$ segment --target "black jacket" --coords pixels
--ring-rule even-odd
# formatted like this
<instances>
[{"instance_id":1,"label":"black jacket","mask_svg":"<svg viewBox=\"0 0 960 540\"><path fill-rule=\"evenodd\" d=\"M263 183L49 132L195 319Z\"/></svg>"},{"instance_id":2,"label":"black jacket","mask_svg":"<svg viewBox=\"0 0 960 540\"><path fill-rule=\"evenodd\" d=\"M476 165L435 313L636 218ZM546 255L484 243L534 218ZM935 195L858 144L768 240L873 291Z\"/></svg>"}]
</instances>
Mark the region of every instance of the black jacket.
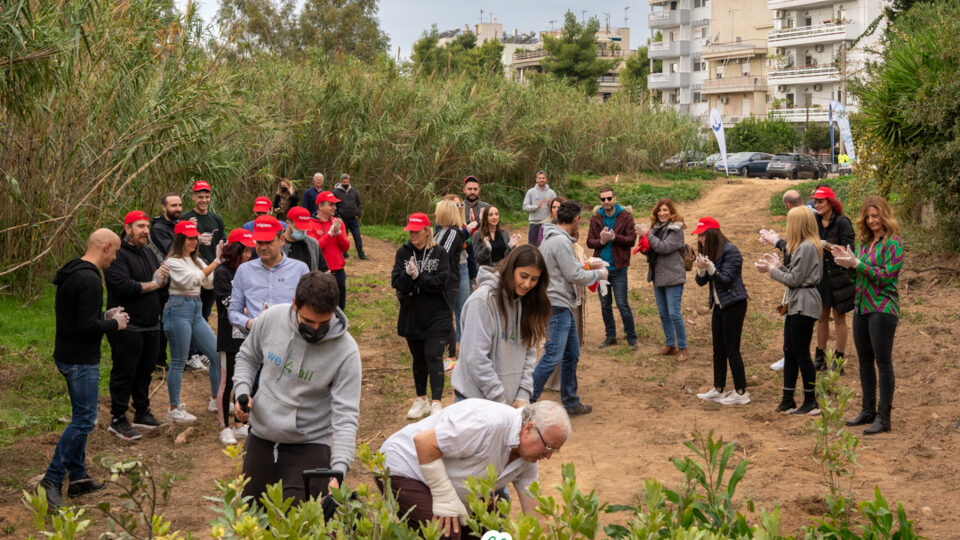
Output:
<instances>
[{"instance_id":1,"label":"black jacket","mask_svg":"<svg viewBox=\"0 0 960 540\"><path fill-rule=\"evenodd\" d=\"M823 249L823 276L819 287L825 287L829 286L834 306L839 314L846 313L853 309L855 301L856 287L848 274L835 261L829 249ZM855 247L855 233L851 222L847 215L832 213L828 225L824 228L821 217L817 217L818 228L821 239L834 245Z\"/></svg>"},{"instance_id":2,"label":"black jacket","mask_svg":"<svg viewBox=\"0 0 960 540\"><path fill-rule=\"evenodd\" d=\"M362 206L359 194L356 188L351 185L349 189L345 189L338 184L333 190L333 195L342 201L337 204L336 216L347 219L358 218L362 216Z\"/></svg>"},{"instance_id":3,"label":"black jacket","mask_svg":"<svg viewBox=\"0 0 960 540\"><path fill-rule=\"evenodd\" d=\"M107 308L122 306L131 318L126 331L147 330L160 330L159 319L163 309L160 299L161 294L158 289L141 295L142 288L141 283L152 281L154 273L161 263L157 255L150 248L136 248L123 239L116 258L104 272L107 291Z\"/></svg>"},{"instance_id":4,"label":"black jacket","mask_svg":"<svg viewBox=\"0 0 960 540\"><path fill-rule=\"evenodd\" d=\"M171 249L175 234L174 229L176 221L168 221L164 215L160 215L153 218L151 222L150 239L151 243L164 258Z\"/></svg>"},{"instance_id":5,"label":"black jacket","mask_svg":"<svg viewBox=\"0 0 960 540\"><path fill-rule=\"evenodd\" d=\"M449 277L449 259L441 247L437 246L422 250L416 249L410 241L398 248L391 276L391 282L400 302L400 308L398 320L398 335L412 339L425 339L429 337L446 337L452 329L452 312L451 305L446 296ZM420 269L417 279L413 281L406 271L406 263L414 256Z\"/></svg>"},{"instance_id":6,"label":"black jacket","mask_svg":"<svg viewBox=\"0 0 960 540\"><path fill-rule=\"evenodd\" d=\"M444 229L436 227L435 239L437 246L441 248L447 255L448 279L446 286L449 301L452 306L459 290L460 274L460 263L461 253L468 248L467 241L468 237L465 229L448 228ZM468 252L468 267L469 265L469 250Z\"/></svg>"},{"instance_id":7,"label":"black jacket","mask_svg":"<svg viewBox=\"0 0 960 540\"><path fill-rule=\"evenodd\" d=\"M720 302L718 308L723 309L748 298L747 292L742 279L742 256L734 244L726 242L717 261L714 261L715 271L713 275L706 273L701 276L698 272L695 277L696 282L700 287L709 283L710 292L708 305L711 309L715 306L714 291L715 288Z\"/></svg>"},{"instance_id":8,"label":"black jacket","mask_svg":"<svg viewBox=\"0 0 960 540\"><path fill-rule=\"evenodd\" d=\"M232 353L237 353L243 342L243 338L233 338L233 327L229 321L228 312L232 291L232 287L235 271L224 265L219 265L215 271L214 276L214 293L218 317L217 340L217 351Z\"/></svg>"},{"instance_id":9,"label":"black jacket","mask_svg":"<svg viewBox=\"0 0 960 540\"><path fill-rule=\"evenodd\" d=\"M98 364L101 357L100 349L102 336L107 332L118 329L118 322L104 320L102 308L103 302L103 288L100 271L95 265L77 257L58 270L53 282L57 287L55 299L56 331L53 356L56 361L69 364Z\"/></svg>"}]
</instances>

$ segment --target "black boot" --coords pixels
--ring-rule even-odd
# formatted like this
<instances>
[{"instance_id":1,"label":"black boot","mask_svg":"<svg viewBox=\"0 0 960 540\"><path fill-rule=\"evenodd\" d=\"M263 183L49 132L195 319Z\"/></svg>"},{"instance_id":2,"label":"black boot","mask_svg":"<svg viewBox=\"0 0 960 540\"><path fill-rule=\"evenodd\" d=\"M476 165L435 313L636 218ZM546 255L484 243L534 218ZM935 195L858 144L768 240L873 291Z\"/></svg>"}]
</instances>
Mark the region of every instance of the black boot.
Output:
<instances>
[{"instance_id":1,"label":"black boot","mask_svg":"<svg viewBox=\"0 0 960 540\"><path fill-rule=\"evenodd\" d=\"M851 426L855 426L871 424L875 419L876 413L864 407L860 412L854 419L846 421L844 425Z\"/></svg>"},{"instance_id":2,"label":"black boot","mask_svg":"<svg viewBox=\"0 0 960 540\"><path fill-rule=\"evenodd\" d=\"M881 406L878 411L878 413L872 424L864 430L864 435L878 434L876 433L889 432L891 429L891 406Z\"/></svg>"},{"instance_id":3,"label":"black boot","mask_svg":"<svg viewBox=\"0 0 960 540\"><path fill-rule=\"evenodd\" d=\"M835 359L833 363L833 370L836 371L838 370L838 364L837 360L840 359L844 358L845 353L834 350L834 357ZM839 370L840 375L844 375L844 370L840 369L842 370Z\"/></svg>"},{"instance_id":4,"label":"black boot","mask_svg":"<svg viewBox=\"0 0 960 540\"><path fill-rule=\"evenodd\" d=\"M825 355L825 351L817 347L816 349L813 361L814 367L816 371L822 371L826 369Z\"/></svg>"},{"instance_id":5,"label":"black boot","mask_svg":"<svg viewBox=\"0 0 960 540\"><path fill-rule=\"evenodd\" d=\"M775 412L787 412L796 408L796 404L793 396L793 392L791 390L788 394L785 390L784 394L779 405L775 410Z\"/></svg>"},{"instance_id":6,"label":"black boot","mask_svg":"<svg viewBox=\"0 0 960 540\"><path fill-rule=\"evenodd\" d=\"M48 506L50 511L55 511L60 508L65 506L62 496L62 483L55 483L45 478L40 481L38 488L43 486L48 504Z\"/></svg>"}]
</instances>

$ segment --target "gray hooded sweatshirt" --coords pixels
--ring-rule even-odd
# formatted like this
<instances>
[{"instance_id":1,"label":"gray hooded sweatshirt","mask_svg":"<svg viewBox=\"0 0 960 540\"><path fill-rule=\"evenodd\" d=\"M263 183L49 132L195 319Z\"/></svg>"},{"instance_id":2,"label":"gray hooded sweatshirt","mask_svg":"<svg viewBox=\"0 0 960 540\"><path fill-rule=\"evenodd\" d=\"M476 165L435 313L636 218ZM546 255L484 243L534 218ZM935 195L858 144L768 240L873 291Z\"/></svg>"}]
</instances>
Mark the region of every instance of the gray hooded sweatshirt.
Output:
<instances>
[{"instance_id":1,"label":"gray hooded sweatshirt","mask_svg":"<svg viewBox=\"0 0 960 540\"><path fill-rule=\"evenodd\" d=\"M296 315L290 304L278 304L267 309L257 317L249 335L237 354L233 380L235 395L249 394L258 370L262 364L259 390L254 398L249 421L252 432L258 437L274 443L293 444L325 444L331 447L331 469L343 472L349 470L354 457L361 391L361 361L357 344L347 331L348 321L342 310L336 310L328 332L322 340L312 344L305 341L298 333Z\"/></svg>"},{"instance_id":2,"label":"gray hooded sweatshirt","mask_svg":"<svg viewBox=\"0 0 960 540\"><path fill-rule=\"evenodd\" d=\"M500 281L499 273L491 267L481 267L478 276L478 288L467 298L460 318L467 323L461 338L460 357L451 377L451 383L455 390L467 398L480 398L511 405L516 399L529 401L533 389L532 375L537 359L537 347L525 347L520 335L521 299L506 299L505 304L507 312L506 330L495 295Z\"/></svg>"},{"instance_id":3,"label":"gray hooded sweatshirt","mask_svg":"<svg viewBox=\"0 0 960 540\"><path fill-rule=\"evenodd\" d=\"M550 280L547 293L553 307L575 310L577 301L576 286L585 286L590 285L600 280L602 276L601 270L585 270L577 258L573 248L574 239L558 225L552 223L548 223L543 225L544 237L539 249L545 260Z\"/></svg>"}]
</instances>

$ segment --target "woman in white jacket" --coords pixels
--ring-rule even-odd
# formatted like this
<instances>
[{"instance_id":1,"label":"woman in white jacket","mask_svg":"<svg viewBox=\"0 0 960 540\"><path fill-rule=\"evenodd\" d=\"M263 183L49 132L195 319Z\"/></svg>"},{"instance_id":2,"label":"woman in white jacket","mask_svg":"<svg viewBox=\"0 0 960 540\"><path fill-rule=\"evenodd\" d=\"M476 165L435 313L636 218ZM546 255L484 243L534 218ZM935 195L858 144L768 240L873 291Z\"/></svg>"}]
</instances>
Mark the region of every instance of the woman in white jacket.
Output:
<instances>
[{"instance_id":1,"label":"woman in white jacket","mask_svg":"<svg viewBox=\"0 0 960 540\"><path fill-rule=\"evenodd\" d=\"M215 260L208 265L199 258L197 249L199 233L195 224L187 220L176 223L174 240L166 261L169 268L169 298L163 311L163 328L170 346L170 367L167 377L168 392L170 403L167 419L174 422L192 422L197 418L185 410L184 404L179 401L183 372L192 340L203 355L210 359L209 374L211 389L211 397L208 410L217 411L216 397L220 381L220 368L215 335L202 315L201 288L212 289L214 272L219 265L223 242L217 246Z\"/></svg>"},{"instance_id":2,"label":"woman in white jacket","mask_svg":"<svg viewBox=\"0 0 960 540\"><path fill-rule=\"evenodd\" d=\"M478 288L465 303L461 319L464 323L459 360L451 378L457 401L469 398L481 398L521 407L529 404L533 389L532 376L536 362L538 344L545 340L551 307L546 291L549 281L546 264L540 251L533 245L525 244L515 247L494 271L491 267L482 267L478 279Z\"/></svg>"}]
</instances>

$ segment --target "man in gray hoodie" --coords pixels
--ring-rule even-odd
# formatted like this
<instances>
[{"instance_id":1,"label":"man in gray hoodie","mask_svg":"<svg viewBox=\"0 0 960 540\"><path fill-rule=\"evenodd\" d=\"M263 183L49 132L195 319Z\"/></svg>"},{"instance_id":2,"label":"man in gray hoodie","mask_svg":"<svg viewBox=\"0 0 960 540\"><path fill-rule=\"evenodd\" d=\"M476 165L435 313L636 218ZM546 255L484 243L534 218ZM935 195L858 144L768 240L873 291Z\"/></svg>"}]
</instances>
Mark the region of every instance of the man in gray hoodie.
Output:
<instances>
[{"instance_id":1,"label":"man in gray hoodie","mask_svg":"<svg viewBox=\"0 0 960 540\"><path fill-rule=\"evenodd\" d=\"M533 374L533 402L539 398L545 384L557 365L561 362L561 397L563 405L570 415L588 414L593 407L581 403L577 393L577 378L576 371L579 358L579 340L575 318L573 312L576 306L576 287L588 285L608 277L608 273L600 261L592 270L585 270L578 261L573 248L579 229L581 217L581 205L574 201L563 201L558 210L557 224L544 224L544 239L539 248L545 260L550 278L547 293L552 305L552 312L548 328L548 336L542 357Z\"/></svg>"},{"instance_id":2,"label":"man in gray hoodie","mask_svg":"<svg viewBox=\"0 0 960 540\"><path fill-rule=\"evenodd\" d=\"M547 183L547 177L544 171L537 171L536 178L536 185L528 190L526 194L521 208L529 214L529 223L528 242L534 245L539 245L540 230L544 221L551 217L551 202L557 196Z\"/></svg>"},{"instance_id":3,"label":"man in gray hoodie","mask_svg":"<svg viewBox=\"0 0 960 540\"><path fill-rule=\"evenodd\" d=\"M283 480L283 496L302 500L319 494L325 486L320 482L311 485L308 493L303 484L302 473L305 469L328 468L345 474L353 461L361 392L361 362L357 344L347 331L349 322L338 306L339 290L334 276L316 270L302 276L297 286L293 304L279 304L261 312L236 357L234 388L236 396L235 414L242 422L249 417L250 432L246 443L243 472L250 480L242 494L259 497L267 485ZM260 383L255 398L249 396L254 379L261 366Z\"/></svg>"}]
</instances>

